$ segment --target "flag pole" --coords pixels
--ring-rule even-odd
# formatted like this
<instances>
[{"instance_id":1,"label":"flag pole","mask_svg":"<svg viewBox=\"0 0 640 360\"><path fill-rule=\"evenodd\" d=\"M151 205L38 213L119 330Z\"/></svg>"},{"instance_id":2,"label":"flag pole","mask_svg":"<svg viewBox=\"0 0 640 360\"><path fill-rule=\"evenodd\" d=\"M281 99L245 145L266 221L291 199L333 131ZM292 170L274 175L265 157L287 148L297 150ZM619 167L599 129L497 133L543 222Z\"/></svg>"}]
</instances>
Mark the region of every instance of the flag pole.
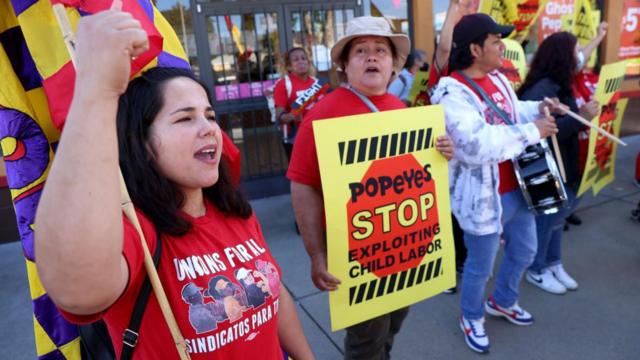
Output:
<instances>
[{"instance_id":1,"label":"flag pole","mask_svg":"<svg viewBox=\"0 0 640 360\"><path fill-rule=\"evenodd\" d=\"M186 343L181 333L174 315L171 310L170 306L156 269L133 205L128 192L121 170L119 168L119 177L121 197L121 206L125 216L129 219L136 229L139 235L144 254L144 265L164 318L169 328L179 354L181 360L189 360L190 356L187 350ZM53 4L53 10L65 42L68 51L75 68L75 37L70 24L64 5L60 4Z\"/></svg>"}]
</instances>

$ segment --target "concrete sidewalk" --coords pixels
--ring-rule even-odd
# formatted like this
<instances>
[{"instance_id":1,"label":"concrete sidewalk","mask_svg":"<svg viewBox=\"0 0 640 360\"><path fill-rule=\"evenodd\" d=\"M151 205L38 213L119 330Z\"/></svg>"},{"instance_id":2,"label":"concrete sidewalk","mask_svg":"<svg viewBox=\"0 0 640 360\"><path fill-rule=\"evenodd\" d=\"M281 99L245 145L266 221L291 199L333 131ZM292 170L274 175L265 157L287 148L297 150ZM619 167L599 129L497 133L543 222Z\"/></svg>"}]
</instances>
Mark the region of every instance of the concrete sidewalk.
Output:
<instances>
[{"instance_id":1,"label":"concrete sidewalk","mask_svg":"<svg viewBox=\"0 0 640 360\"><path fill-rule=\"evenodd\" d=\"M640 359L640 353L640 289L640 224L630 220L630 212L640 200L640 190L632 182L636 155L640 149L640 136L624 138L630 144L625 148L619 147L615 182L607 187L596 197L586 194L577 212L584 222L564 233L564 265L580 284L579 290L562 296L548 294L524 281L521 287L520 303L536 317L536 324L530 327L515 326L502 319L487 318L486 328L492 343L491 352L486 357L474 353L467 348L457 322L460 295L440 295L412 306L410 313L396 339L392 354L394 359L475 359L479 357L494 359ZM297 301L307 336L319 359L340 359L342 354L344 331L331 333L327 294L319 292L311 283L309 262L300 237L295 234L289 195L252 202L261 221L267 241L284 273L284 282Z\"/></svg>"},{"instance_id":2,"label":"concrete sidewalk","mask_svg":"<svg viewBox=\"0 0 640 360\"><path fill-rule=\"evenodd\" d=\"M574 226L564 234L564 265L580 284L580 290L561 296L547 294L525 282L521 286L520 303L537 318L533 327L517 327L501 319L487 318L486 327L493 346L488 356L477 355L467 348L457 323L459 312L459 295L440 295L412 306L410 314L396 340L392 353L394 359L533 359L640 359L640 282L640 224L630 220L630 212L640 200L640 190L632 182L636 154L640 151L640 136L626 137L629 147L619 148L615 182L607 187L596 197L586 194L577 212L584 222L582 226ZM260 219L268 243L284 273L284 282L296 300L306 334L318 359L341 359L344 331L332 333L330 327L327 294L317 291L310 280L308 259L300 238L294 231L290 197L286 195L254 201L253 206ZM26 273L19 242L0 245L0 345L3 359L32 359L36 358Z\"/></svg>"}]
</instances>

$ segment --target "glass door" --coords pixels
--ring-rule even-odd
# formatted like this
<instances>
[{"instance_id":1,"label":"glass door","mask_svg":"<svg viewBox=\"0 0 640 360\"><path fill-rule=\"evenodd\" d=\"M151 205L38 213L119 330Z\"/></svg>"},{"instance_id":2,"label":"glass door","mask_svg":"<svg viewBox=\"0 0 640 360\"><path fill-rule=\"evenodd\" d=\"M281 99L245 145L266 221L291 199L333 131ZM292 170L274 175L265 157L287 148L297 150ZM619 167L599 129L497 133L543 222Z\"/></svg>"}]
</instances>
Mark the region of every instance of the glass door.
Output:
<instances>
[{"instance_id":1,"label":"glass door","mask_svg":"<svg viewBox=\"0 0 640 360\"><path fill-rule=\"evenodd\" d=\"M287 44L292 44L288 47L303 47L309 55L317 72L318 77L328 78L332 63L330 56L330 50L337 40L343 36L346 30L346 23L354 17L360 15L360 8L355 1L341 2L313 3L305 4L285 5L285 27L287 31Z\"/></svg>"}]
</instances>

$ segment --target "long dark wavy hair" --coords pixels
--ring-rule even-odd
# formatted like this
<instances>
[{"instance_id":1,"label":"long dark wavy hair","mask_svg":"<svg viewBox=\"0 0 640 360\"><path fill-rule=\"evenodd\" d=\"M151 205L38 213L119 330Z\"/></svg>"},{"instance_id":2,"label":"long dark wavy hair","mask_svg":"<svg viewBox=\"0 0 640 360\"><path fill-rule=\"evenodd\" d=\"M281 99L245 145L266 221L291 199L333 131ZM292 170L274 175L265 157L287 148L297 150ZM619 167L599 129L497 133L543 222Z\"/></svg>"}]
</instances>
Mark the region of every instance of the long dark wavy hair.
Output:
<instances>
[{"instance_id":1,"label":"long dark wavy hair","mask_svg":"<svg viewBox=\"0 0 640 360\"><path fill-rule=\"evenodd\" d=\"M163 105L165 85L173 78L186 77L201 85L210 99L210 94L204 84L194 77L190 71L177 68L153 68L131 81L125 93L120 97L117 115L117 127L119 147L119 163L129 192L134 205L149 217L158 231L175 236L182 236L191 229L191 224L179 211L184 204L184 195L175 184L162 174L152 159L147 143L150 127ZM225 215L246 218L251 216L252 210L246 198L231 181L227 162L222 155L219 167L219 179L214 185L203 189L204 197L210 201Z\"/></svg>"},{"instance_id":2,"label":"long dark wavy hair","mask_svg":"<svg viewBox=\"0 0 640 360\"><path fill-rule=\"evenodd\" d=\"M572 34L568 32L559 32L551 35L544 40L540 45L534 57L528 74L524 82L518 90L518 96L523 94L536 83L544 78L549 78L555 83L560 86L560 95L565 96L571 96L572 92L572 87L577 61L575 55L575 49L577 42L577 38Z\"/></svg>"}]
</instances>

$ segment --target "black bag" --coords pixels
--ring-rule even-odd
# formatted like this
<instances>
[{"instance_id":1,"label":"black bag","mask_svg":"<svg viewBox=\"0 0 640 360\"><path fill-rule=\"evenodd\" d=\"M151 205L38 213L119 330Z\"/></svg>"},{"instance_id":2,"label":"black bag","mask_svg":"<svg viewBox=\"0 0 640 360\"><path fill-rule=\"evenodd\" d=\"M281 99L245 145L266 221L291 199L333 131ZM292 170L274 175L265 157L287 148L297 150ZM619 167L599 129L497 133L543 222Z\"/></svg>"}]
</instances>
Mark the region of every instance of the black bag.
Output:
<instances>
[{"instance_id":1,"label":"black bag","mask_svg":"<svg viewBox=\"0 0 640 360\"><path fill-rule=\"evenodd\" d=\"M81 349L81 358L84 360L113 360L117 359L113 345L106 325L102 319L90 324L78 326ZM123 335L123 346L120 360L131 360L138 338L138 332L141 322L152 288L150 282L149 277L146 275L135 304L129 324ZM153 261L157 269L161 253L161 243L160 234L158 231L156 248L153 257Z\"/></svg>"}]
</instances>

